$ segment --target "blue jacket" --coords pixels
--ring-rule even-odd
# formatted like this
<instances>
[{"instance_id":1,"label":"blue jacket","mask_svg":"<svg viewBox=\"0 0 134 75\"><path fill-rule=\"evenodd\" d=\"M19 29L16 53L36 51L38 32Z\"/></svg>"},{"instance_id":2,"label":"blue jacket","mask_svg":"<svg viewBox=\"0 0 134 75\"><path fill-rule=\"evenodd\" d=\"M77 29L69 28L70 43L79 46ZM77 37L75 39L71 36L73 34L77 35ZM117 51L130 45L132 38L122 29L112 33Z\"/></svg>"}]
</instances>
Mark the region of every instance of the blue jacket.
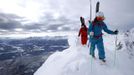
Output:
<instances>
[{"instance_id":1,"label":"blue jacket","mask_svg":"<svg viewBox=\"0 0 134 75\"><path fill-rule=\"evenodd\" d=\"M89 27L88 32L91 33L89 32L94 32L94 36L98 36L102 34L102 30L103 30L109 34L115 34L114 31L109 30L104 22L98 22L96 23L89 23Z\"/></svg>"}]
</instances>

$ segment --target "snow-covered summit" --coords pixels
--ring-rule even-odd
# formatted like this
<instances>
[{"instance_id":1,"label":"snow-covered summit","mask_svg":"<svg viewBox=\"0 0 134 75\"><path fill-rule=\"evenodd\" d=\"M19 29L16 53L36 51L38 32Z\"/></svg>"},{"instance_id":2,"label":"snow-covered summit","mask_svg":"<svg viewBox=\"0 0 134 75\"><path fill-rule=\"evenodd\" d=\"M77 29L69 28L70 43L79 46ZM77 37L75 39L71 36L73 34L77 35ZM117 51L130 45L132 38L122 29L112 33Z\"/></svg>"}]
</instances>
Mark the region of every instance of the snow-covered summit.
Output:
<instances>
[{"instance_id":1,"label":"snow-covered summit","mask_svg":"<svg viewBox=\"0 0 134 75\"><path fill-rule=\"evenodd\" d=\"M130 59L126 49L127 49L125 38L127 38L123 35L118 35L118 50L116 50L116 58L114 58L115 54L115 35L104 35L104 42L106 54L106 60L107 60L106 64L102 65L98 59L97 50L96 51L96 55L97 59L93 59L89 54L89 50L88 46L82 46L80 45L80 41L73 36L69 37L69 43L70 47L67 49L61 52L56 52L49 57L46 61L34 74L35 75L133 75L134 73L134 67L133 62L134 64L134 59ZM129 40L131 39L133 38L129 38ZM134 45L132 46L133 48L134 46ZM115 61L115 65L114 63Z\"/></svg>"}]
</instances>

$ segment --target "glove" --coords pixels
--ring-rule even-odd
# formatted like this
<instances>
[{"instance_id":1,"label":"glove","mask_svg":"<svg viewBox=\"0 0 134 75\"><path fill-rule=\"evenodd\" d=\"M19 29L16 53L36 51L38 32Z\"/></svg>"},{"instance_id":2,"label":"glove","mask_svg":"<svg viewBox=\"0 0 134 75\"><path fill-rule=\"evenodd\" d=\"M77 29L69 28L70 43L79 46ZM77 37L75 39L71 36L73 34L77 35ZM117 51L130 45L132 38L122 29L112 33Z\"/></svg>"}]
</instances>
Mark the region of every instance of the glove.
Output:
<instances>
[{"instance_id":1,"label":"glove","mask_svg":"<svg viewBox=\"0 0 134 75\"><path fill-rule=\"evenodd\" d=\"M90 32L90 36L94 36L94 32Z\"/></svg>"},{"instance_id":2,"label":"glove","mask_svg":"<svg viewBox=\"0 0 134 75\"><path fill-rule=\"evenodd\" d=\"M92 21L88 20L89 23L92 23L90 22Z\"/></svg>"},{"instance_id":3,"label":"glove","mask_svg":"<svg viewBox=\"0 0 134 75\"><path fill-rule=\"evenodd\" d=\"M120 31L116 30L115 29L114 34L118 34L118 32Z\"/></svg>"}]
</instances>

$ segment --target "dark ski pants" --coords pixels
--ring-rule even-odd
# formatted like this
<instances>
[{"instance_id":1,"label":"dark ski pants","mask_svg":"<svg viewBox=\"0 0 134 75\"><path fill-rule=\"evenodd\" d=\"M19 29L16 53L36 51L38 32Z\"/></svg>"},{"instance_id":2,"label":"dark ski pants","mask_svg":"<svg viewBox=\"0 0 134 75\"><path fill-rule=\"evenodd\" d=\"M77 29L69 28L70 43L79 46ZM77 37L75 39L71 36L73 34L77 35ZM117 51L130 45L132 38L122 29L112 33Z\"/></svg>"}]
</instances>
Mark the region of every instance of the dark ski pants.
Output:
<instances>
[{"instance_id":1,"label":"dark ski pants","mask_svg":"<svg viewBox=\"0 0 134 75\"><path fill-rule=\"evenodd\" d=\"M103 41L102 37L98 39L94 38L90 39L90 44L91 42L90 49L90 53L93 57L95 54L95 48L97 45L99 59L105 59L105 54Z\"/></svg>"}]
</instances>

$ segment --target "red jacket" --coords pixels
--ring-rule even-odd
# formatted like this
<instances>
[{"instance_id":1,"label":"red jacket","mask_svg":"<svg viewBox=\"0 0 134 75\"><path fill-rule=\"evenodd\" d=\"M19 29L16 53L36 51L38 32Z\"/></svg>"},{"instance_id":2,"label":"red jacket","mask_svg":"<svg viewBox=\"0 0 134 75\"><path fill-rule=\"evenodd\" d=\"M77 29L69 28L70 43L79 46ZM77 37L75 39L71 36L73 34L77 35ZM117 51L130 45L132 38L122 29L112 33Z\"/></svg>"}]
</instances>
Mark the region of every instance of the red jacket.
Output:
<instances>
[{"instance_id":1,"label":"red jacket","mask_svg":"<svg viewBox=\"0 0 134 75\"><path fill-rule=\"evenodd\" d=\"M88 36L87 33L88 35L87 31L88 33L88 28L86 26L82 26L84 27L81 27L79 31L79 35L77 36L81 36L81 44L84 45L87 43Z\"/></svg>"}]
</instances>

